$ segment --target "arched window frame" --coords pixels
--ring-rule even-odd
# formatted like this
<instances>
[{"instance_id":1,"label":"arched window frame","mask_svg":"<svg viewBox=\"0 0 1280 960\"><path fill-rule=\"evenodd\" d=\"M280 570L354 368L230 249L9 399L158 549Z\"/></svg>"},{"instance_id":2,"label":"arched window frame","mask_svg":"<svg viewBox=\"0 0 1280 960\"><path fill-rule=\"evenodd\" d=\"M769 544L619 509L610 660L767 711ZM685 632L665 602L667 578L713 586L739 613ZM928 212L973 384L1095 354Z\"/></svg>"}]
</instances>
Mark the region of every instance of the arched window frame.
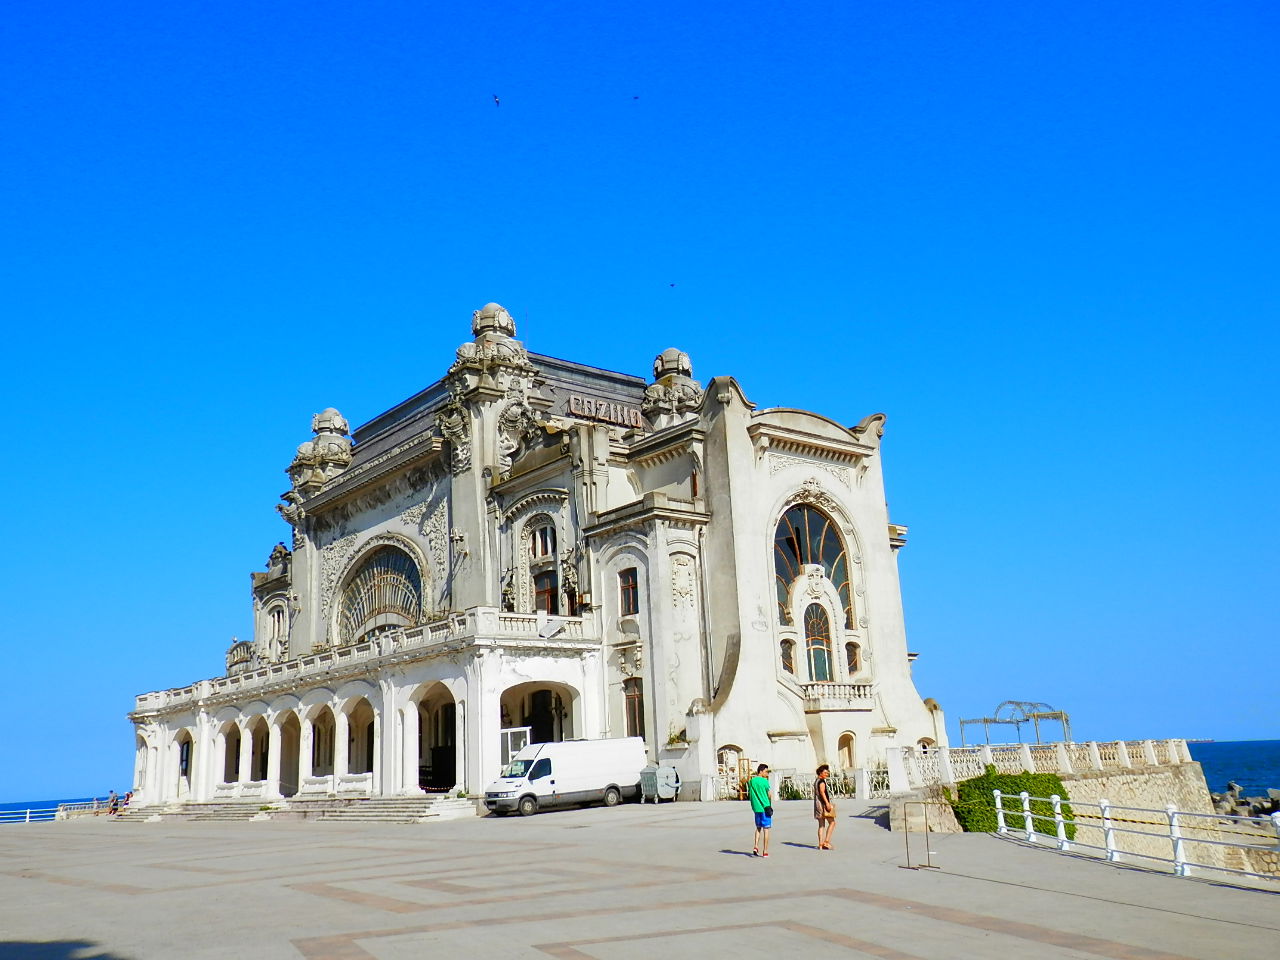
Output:
<instances>
[{"instance_id":1,"label":"arched window frame","mask_svg":"<svg viewBox=\"0 0 1280 960\"><path fill-rule=\"evenodd\" d=\"M809 603L817 602L823 605L830 619L831 677L832 682L848 682L853 676L848 672L844 644L851 641L859 644L859 665L864 675L869 657L863 624L859 622L855 601L861 599L864 580L857 536L835 499L822 492L817 500L803 491L779 502L768 541L777 587L779 612L775 635L779 642L790 639L795 645L796 674L788 674L782 664L780 649L775 661L780 679L803 683L816 682L812 676L804 631L804 612ZM778 562L778 543L788 515L797 508L804 508L822 519L822 526L835 537L845 561L839 584L833 582L822 564L802 564L786 572L794 574L785 586Z\"/></svg>"},{"instance_id":2,"label":"arched window frame","mask_svg":"<svg viewBox=\"0 0 1280 960\"><path fill-rule=\"evenodd\" d=\"M782 512L774 526L772 552L779 620L784 623L795 623L794 619L787 619L794 613L787 602L797 580L810 573L812 567L819 567L822 574L834 587L839 599L836 609L843 611L834 628L853 628L856 624L856 613L853 598L853 576L854 556L850 555L847 539L838 520L830 513L805 502L791 502Z\"/></svg>"},{"instance_id":3,"label":"arched window frame","mask_svg":"<svg viewBox=\"0 0 1280 960\"><path fill-rule=\"evenodd\" d=\"M815 601L805 605L803 623L805 646L805 662L810 682L834 682L836 678L835 665L832 661L832 620L830 612L824 604Z\"/></svg>"},{"instance_id":4,"label":"arched window frame","mask_svg":"<svg viewBox=\"0 0 1280 960\"><path fill-rule=\"evenodd\" d=\"M343 646L364 641L381 629L398 626L407 627L423 622L428 613L429 591L429 579L425 572L427 568L419 552L398 538L380 537L370 541L348 568L333 602L331 634ZM358 624L352 625L348 612L348 594L352 587L379 555L388 550L397 551L404 559L398 562L402 573L409 574L406 578L416 589L416 606L367 614Z\"/></svg>"}]
</instances>

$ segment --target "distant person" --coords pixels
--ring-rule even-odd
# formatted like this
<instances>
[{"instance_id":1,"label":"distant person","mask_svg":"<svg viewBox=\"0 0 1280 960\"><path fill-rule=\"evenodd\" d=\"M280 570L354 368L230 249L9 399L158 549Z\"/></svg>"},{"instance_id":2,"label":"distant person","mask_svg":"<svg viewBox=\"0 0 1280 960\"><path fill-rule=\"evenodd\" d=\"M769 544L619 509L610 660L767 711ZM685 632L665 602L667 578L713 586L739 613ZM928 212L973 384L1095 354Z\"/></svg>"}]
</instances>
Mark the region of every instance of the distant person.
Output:
<instances>
[{"instance_id":1,"label":"distant person","mask_svg":"<svg viewBox=\"0 0 1280 960\"><path fill-rule=\"evenodd\" d=\"M831 797L829 781L830 771L829 765L823 764L817 768L813 792L814 806L814 815L817 822L817 846L819 850L831 850L831 838L835 824L835 804Z\"/></svg>"},{"instance_id":2,"label":"distant person","mask_svg":"<svg viewBox=\"0 0 1280 960\"><path fill-rule=\"evenodd\" d=\"M126 808L129 806L134 792L130 791L125 794L121 806Z\"/></svg>"},{"instance_id":3,"label":"distant person","mask_svg":"<svg viewBox=\"0 0 1280 960\"><path fill-rule=\"evenodd\" d=\"M108 815L116 815L119 811L119 795L113 790L111 790L108 799Z\"/></svg>"},{"instance_id":4,"label":"distant person","mask_svg":"<svg viewBox=\"0 0 1280 960\"><path fill-rule=\"evenodd\" d=\"M754 816L755 832L753 855L768 857L768 846L773 810L770 801L770 786L768 778L769 766L761 762L755 775L751 777L748 783L748 796Z\"/></svg>"}]
</instances>

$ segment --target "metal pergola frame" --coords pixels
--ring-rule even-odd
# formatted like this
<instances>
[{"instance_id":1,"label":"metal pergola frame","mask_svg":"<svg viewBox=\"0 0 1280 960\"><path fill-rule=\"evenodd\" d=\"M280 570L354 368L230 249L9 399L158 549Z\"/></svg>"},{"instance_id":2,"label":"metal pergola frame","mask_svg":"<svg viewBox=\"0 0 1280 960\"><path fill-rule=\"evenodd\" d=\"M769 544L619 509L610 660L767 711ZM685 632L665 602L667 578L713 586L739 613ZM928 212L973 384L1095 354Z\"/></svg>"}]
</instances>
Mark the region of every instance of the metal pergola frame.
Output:
<instances>
[{"instance_id":1,"label":"metal pergola frame","mask_svg":"<svg viewBox=\"0 0 1280 960\"><path fill-rule=\"evenodd\" d=\"M1064 711L1058 710L1047 703L1008 700L1001 703L990 717L960 719L961 746L965 745L965 726L979 724L983 726L985 743L990 743L989 731L990 725L1014 725L1019 743L1023 742L1021 728L1023 723L1033 723L1035 731L1035 743L1041 743L1040 720L1052 720L1061 723L1064 741L1071 741L1069 715Z\"/></svg>"}]
</instances>

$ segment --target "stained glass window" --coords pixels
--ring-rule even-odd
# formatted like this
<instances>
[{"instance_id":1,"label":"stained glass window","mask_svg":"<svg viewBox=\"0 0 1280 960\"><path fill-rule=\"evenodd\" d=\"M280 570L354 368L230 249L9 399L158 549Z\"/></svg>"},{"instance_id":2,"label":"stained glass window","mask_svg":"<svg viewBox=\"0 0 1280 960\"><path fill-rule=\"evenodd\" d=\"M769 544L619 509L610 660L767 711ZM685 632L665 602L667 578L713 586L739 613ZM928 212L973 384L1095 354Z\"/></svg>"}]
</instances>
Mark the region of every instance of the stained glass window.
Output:
<instances>
[{"instance_id":1,"label":"stained glass window","mask_svg":"<svg viewBox=\"0 0 1280 960\"><path fill-rule=\"evenodd\" d=\"M805 635L809 661L810 681L829 681L833 679L832 672L830 634L830 621L825 608L819 604L811 604L805 609L804 620Z\"/></svg>"},{"instance_id":2,"label":"stained glass window","mask_svg":"<svg viewBox=\"0 0 1280 960\"><path fill-rule=\"evenodd\" d=\"M851 599L849 565L842 540L833 521L823 513L808 505L801 504L792 507L784 514L776 529L774 546L775 578L780 622L787 622L787 596L792 584L803 572L803 567L808 564L820 564L839 593L844 606L845 625L853 624L853 611Z\"/></svg>"},{"instance_id":3,"label":"stained glass window","mask_svg":"<svg viewBox=\"0 0 1280 960\"><path fill-rule=\"evenodd\" d=\"M369 556L343 591L339 619L340 638L343 644L355 643L390 628L416 625L420 621L422 588L421 575L416 564L409 555L393 547L380 547Z\"/></svg>"}]
</instances>

